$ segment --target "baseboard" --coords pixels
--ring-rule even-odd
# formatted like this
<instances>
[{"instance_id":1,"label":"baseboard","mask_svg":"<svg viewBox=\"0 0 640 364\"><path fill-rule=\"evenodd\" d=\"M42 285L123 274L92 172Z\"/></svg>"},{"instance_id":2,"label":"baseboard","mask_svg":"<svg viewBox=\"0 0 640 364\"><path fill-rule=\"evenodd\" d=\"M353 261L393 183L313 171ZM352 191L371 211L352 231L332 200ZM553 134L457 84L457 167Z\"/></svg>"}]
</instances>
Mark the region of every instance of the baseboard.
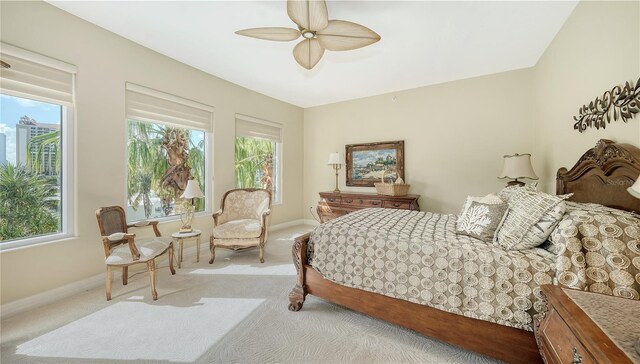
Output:
<instances>
[{"instance_id":1,"label":"baseboard","mask_svg":"<svg viewBox=\"0 0 640 364\"><path fill-rule=\"evenodd\" d=\"M287 222L283 223L269 226L269 232L273 232L285 229L291 227L305 224L305 220L301 219L296 219L298 220L294 220Z\"/></svg>"},{"instance_id":2,"label":"baseboard","mask_svg":"<svg viewBox=\"0 0 640 364\"><path fill-rule=\"evenodd\" d=\"M314 219L304 219L303 221L305 225L317 226L321 225L319 224L321 223Z\"/></svg>"},{"instance_id":3,"label":"baseboard","mask_svg":"<svg viewBox=\"0 0 640 364\"><path fill-rule=\"evenodd\" d=\"M37 294L4 304L0 308L0 318L3 320L7 318L18 314L53 302L94 288L105 283L105 273L94 276ZM113 279L120 279L120 273L114 272Z\"/></svg>"}]
</instances>

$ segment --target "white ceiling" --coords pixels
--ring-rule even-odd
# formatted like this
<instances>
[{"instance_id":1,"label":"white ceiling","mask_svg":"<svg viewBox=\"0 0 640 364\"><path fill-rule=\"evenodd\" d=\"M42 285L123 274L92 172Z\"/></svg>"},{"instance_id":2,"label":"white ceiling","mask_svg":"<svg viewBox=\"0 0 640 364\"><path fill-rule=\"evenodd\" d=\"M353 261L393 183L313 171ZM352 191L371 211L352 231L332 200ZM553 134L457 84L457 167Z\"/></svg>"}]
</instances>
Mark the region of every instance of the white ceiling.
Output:
<instances>
[{"instance_id":1,"label":"white ceiling","mask_svg":"<svg viewBox=\"0 0 640 364\"><path fill-rule=\"evenodd\" d=\"M233 31L247 28L269 26L296 27L286 15L286 1L142 2L90 2L50 1L53 5L153 50L211 74L272 97L303 107L308 107L533 66L538 60L572 11L578 1L451 2L328 1L329 18L353 21L369 27L381 35L382 41L365 48L343 52L326 52L319 64L311 71L303 69L293 59L292 50L296 42L274 42L238 36Z\"/></svg>"}]
</instances>

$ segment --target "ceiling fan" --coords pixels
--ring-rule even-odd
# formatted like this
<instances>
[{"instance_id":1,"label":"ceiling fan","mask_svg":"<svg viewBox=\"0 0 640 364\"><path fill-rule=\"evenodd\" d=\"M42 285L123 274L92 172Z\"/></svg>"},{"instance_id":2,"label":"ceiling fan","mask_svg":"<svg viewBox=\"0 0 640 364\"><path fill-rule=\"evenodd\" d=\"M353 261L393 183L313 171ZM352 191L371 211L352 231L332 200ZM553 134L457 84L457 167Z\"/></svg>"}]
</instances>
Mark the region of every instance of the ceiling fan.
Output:
<instances>
[{"instance_id":1,"label":"ceiling fan","mask_svg":"<svg viewBox=\"0 0 640 364\"><path fill-rule=\"evenodd\" d=\"M274 27L254 28L236 31L236 34L265 40L280 41L288 41L297 40L301 35L304 39L294 47L293 54L296 61L303 67L310 70L319 62L323 55L325 50L336 51L352 50L370 45L380 40L380 36L369 28L352 22L341 20L328 20L328 13L326 4L324 0L287 0L287 12L292 21L298 25L298 29L282 27Z\"/></svg>"}]
</instances>

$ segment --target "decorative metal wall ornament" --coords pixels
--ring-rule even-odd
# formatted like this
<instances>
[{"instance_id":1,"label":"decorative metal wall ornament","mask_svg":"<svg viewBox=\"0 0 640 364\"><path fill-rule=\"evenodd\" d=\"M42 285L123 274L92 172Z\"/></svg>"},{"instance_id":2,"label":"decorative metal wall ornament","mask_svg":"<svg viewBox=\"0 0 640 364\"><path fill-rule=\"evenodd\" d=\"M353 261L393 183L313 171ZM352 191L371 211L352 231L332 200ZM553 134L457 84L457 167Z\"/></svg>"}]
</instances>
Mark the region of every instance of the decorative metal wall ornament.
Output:
<instances>
[{"instance_id":1,"label":"decorative metal wall ornament","mask_svg":"<svg viewBox=\"0 0 640 364\"><path fill-rule=\"evenodd\" d=\"M624 86L616 86L610 91L606 91L601 98L598 97L587 105L583 105L579 110L579 114L573 118L575 119L574 129L582 133L588 128L595 127L596 129L605 128L612 118L615 122L619 118L626 123L628 119L634 118L635 114L640 113L640 77L634 87L633 82L626 82Z\"/></svg>"}]
</instances>

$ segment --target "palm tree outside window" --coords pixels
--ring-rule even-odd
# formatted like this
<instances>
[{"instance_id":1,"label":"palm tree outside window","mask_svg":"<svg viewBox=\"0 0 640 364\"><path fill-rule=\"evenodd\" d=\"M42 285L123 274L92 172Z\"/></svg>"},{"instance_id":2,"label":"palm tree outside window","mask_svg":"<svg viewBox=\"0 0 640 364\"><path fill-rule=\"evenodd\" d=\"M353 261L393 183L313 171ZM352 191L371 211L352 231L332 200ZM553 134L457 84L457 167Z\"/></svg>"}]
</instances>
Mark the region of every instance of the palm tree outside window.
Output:
<instances>
[{"instance_id":1,"label":"palm tree outside window","mask_svg":"<svg viewBox=\"0 0 640 364\"><path fill-rule=\"evenodd\" d=\"M128 120L128 142L127 217L130 221L178 215L181 211L179 197L185 189L188 179L196 179L202 187L205 183L205 140L206 136L204 131L170 126L165 124ZM204 199L196 199L196 212L204 211L205 207Z\"/></svg>"},{"instance_id":2,"label":"palm tree outside window","mask_svg":"<svg viewBox=\"0 0 640 364\"><path fill-rule=\"evenodd\" d=\"M276 142L268 139L238 136L235 142L235 168L236 184L238 188L263 188L271 190L274 204L281 201L279 173L280 167L280 153L281 143Z\"/></svg>"}]
</instances>

